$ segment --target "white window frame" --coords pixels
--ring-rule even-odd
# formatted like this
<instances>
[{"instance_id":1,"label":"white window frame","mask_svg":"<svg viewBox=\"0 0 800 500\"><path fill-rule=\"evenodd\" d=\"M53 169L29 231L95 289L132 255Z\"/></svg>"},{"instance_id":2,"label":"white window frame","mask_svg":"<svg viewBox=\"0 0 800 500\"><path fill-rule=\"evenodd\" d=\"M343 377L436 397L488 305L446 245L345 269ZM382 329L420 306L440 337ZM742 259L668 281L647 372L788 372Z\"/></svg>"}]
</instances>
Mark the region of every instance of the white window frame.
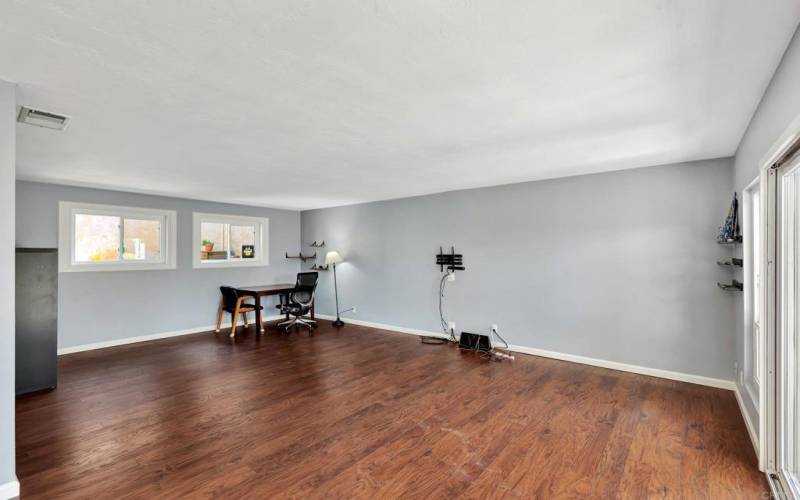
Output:
<instances>
[{"instance_id":1,"label":"white window frame","mask_svg":"<svg viewBox=\"0 0 800 500\"><path fill-rule=\"evenodd\" d=\"M744 385L755 408L760 409L759 397L764 358L763 287L764 231L760 175L746 186L743 192L743 230L744 236L743 253L744 268L743 272L745 297L744 304ZM754 198L759 205L758 210L759 220L754 220ZM758 260L754 251L758 248Z\"/></svg>"},{"instance_id":2,"label":"white window frame","mask_svg":"<svg viewBox=\"0 0 800 500\"><path fill-rule=\"evenodd\" d=\"M234 215L201 213L193 212L193 237L192 241L193 263L193 269L206 269L236 267L257 267L269 265L269 218L264 218ZM251 259L217 260L201 260L200 255L202 250L201 231L201 226L203 222L237 225L255 225L256 229L255 250L255 257Z\"/></svg>"},{"instance_id":3,"label":"white window frame","mask_svg":"<svg viewBox=\"0 0 800 500\"><path fill-rule=\"evenodd\" d=\"M59 272L123 271L164 270L176 269L177 239L177 215L175 211L144 208L59 201ZM144 261L126 260L98 262L76 262L75 257L75 217L79 214L112 216L133 219L159 220L161 224L161 257L155 261Z\"/></svg>"}]
</instances>

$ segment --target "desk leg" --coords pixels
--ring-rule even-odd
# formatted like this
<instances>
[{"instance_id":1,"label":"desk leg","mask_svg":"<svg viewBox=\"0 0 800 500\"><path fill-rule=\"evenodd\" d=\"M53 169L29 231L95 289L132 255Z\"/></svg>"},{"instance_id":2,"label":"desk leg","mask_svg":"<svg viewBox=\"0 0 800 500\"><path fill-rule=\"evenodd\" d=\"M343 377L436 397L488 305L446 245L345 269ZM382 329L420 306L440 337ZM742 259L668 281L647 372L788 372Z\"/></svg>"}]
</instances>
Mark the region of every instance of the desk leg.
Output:
<instances>
[{"instance_id":1,"label":"desk leg","mask_svg":"<svg viewBox=\"0 0 800 500\"><path fill-rule=\"evenodd\" d=\"M264 334L265 331L263 325L262 321L261 298L258 294L255 295L256 317L256 326L260 334Z\"/></svg>"},{"instance_id":2,"label":"desk leg","mask_svg":"<svg viewBox=\"0 0 800 500\"><path fill-rule=\"evenodd\" d=\"M310 316L312 320L315 320L315 302L312 298L311 310L310 311Z\"/></svg>"}]
</instances>

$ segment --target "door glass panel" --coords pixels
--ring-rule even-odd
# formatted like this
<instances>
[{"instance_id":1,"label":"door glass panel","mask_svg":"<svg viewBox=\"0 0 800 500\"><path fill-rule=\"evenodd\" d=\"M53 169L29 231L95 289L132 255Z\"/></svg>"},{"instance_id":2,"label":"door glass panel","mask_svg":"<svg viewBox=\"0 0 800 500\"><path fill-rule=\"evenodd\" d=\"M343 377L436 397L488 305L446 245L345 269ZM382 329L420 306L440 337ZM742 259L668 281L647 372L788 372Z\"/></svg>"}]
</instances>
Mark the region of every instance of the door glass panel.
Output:
<instances>
[{"instance_id":1,"label":"door glass panel","mask_svg":"<svg viewBox=\"0 0 800 500\"><path fill-rule=\"evenodd\" d=\"M797 365L800 360L800 341L798 325L798 313L800 294L800 219L798 212L800 193L800 169L787 167L787 171L781 173L780 234L781 245L780 274L780 322L783 358L782 383L783 413L782 418L783 426L783 469L790 488L796 493L800 492L800 393L800 370Z\"/></svg>"}]
</instances>

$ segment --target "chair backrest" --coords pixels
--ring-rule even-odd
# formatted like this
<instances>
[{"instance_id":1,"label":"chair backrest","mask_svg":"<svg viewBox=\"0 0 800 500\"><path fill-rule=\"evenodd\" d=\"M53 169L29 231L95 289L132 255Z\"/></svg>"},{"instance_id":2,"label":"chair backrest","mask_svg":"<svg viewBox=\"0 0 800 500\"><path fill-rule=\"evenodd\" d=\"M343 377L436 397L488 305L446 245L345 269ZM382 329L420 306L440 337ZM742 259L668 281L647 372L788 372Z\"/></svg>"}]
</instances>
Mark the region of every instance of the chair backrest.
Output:
<instances>
[{"instance_id":1,"label":"chair backrest","mask_svg":"<svg viewBox=\"0 0 800 500\"><path fill-rule=\"evenodd\" d=\"M317 284L319 274L316 272L303 272L297 274L297 278L294 290L290 293L290 301L303 305L311 304Z\"/></svg>"},{"instance_id":2,"label":"chair backrest","mask_svg":"<svg viewBox=\"0 0 800 500\"><path fill-rule=\"evenodd\" d=\"M223 298L223 304L225 308L230 309L234 309L236 305L238 298L238 294L235 288L228 286L220 286L220 290Z\"/></svg>"}]
</instances>

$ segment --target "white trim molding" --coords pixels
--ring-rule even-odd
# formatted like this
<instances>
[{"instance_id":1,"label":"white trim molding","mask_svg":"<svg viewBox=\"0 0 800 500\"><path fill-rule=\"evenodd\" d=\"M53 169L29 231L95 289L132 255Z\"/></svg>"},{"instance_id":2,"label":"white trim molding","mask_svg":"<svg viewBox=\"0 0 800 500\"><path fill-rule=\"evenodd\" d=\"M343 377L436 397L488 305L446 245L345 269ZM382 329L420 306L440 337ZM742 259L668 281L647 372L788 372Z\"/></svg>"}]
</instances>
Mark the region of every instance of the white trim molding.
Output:
<instances>
[{"instance_id":1,"label":"white trim molding","mask_svg":"<svg viewBox=\"0 0 800 500\"><path fill-rule=\"evenodd\" d=\"M600 359L516 345L510 345L509 349L515 352L593 366L655 377L713 387L728 390L735 391L736 386L734 381L647 367ZM422 336L433 336L447 338L442 332L435 332L347 318L346 322L357 325ZM318 319L335 320L335 316L323 314L315 314Z\"/></svg>"},{"instance_id":2,"label":"white trim molding","mask_svg":"<svg viewBox=\"0 0 800 500\"><path fill-rule=\"evenodd\" d=\"M563 353L524 346L510 345L510 350L520 353L582 364L660 378L702 385L734 391L738 400L742 398L734 381L641 366L571 354ZM180 330L139 336L80 345L58 349L58 355L68 354L173 337L211 331L215 329L215 325L209 325ZM419 336L429 336L447 338L443 333L348 318L347 322L351 324ZM316 319L335 320L335 316L323 314L316 314ZM283 315L275 315L262 318L264 322L282 319ZM223 323L223 328L230 328L230 323ZM743 411L744 417L747 421L747 413ZM749 427L752 436L754 431ZM753 425L748 421L748 426Z\"/></svg>"},{"instance_id":3,"label":"white trim molding","mask_svg":"<svg viewBox=\"0 0 800 500\"><path fill-rule=\"evenodd\" d=\"M86 344L62 348L57 349L58 356L63 355L93 350L156 340L205 332L214 331L216 327L215 325L208 325L181 330L151 334ZM271 321L285 318L283 315L264 316L263 321ZM230 328L231 322L222 323L222 328Z\"/></svg>"},{"instance_id":4,"label":"white trim molding","mask_svg":"<svg viewBox=\"0 0 800 500\"><path fill-rule=\"evenodd\" d=\"M757 457L759 457L759 439L757 434L755 431L755 427L746 408L742 395L738 386L736 386L734 390L736 398L738 404L751 440Z\"/></svg>"},{"instance_id":5,"label":"white trim molding","mask_svg":"<svg viewBox=\"0 0 800 500\"><path fill-rule=\"evenodd\" d=\"M696 384L733 391L735 387L735 381L714 378L680 372L647 367L600 359L522 346L510 345L510 350L521 353L544 357L593 366L660 378Z\"/></svg>"},{"instance_id":6,"label":"white trim molding","mask_svg":"<svg viewBox=\"0 0 800 500\"><path fill-rule=\"evenodd\" d=\"M0 485L0 499L6 500L18 497L20 496L20 485L19 481L15 480Z\"/></svg>"}]
</instances>

